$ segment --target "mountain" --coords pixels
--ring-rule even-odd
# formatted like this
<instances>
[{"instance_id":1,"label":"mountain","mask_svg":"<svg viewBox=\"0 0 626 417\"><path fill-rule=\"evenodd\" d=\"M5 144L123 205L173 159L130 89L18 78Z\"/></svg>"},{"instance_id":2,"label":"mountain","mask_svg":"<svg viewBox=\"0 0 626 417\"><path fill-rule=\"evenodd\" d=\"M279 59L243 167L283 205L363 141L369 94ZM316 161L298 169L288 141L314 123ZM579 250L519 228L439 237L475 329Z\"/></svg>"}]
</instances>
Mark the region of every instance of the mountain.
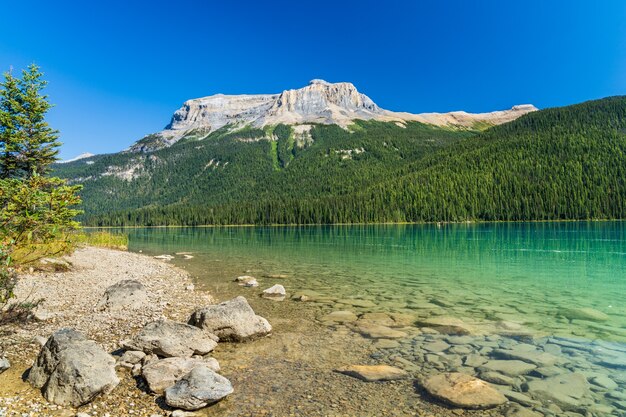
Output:
<instances>
[{"instance_id":1,"label":"mountain","mask_svg":"<svg viewBox=\"0 0 626 417\"><path fill-rule=\"evenodd\" d=\"M147 145L116 154L102 155L55 166L56 175L84 185L83 195L85 214L82 220L89 225L114 225L282 224L421 221L606 219L626 218L626 97L613 97L575 105L530 112L506 123L485 128L498 118L492 114L491 120L481 119L478 127L444 122L437 124L407 119L397 120L355 118L349 124L309 122L302 124L268 123L278 112L272 112L273 104L250 119L233 118L221 127L211 115L226 113L223 109L193 118L175 116L166 130L177 131L182 135L168 145L150 149ZM345 114L383 114L380 109L361 96ZM312 115L315 105L286 106L285 112Z\"/></svg>"},{"instance_id":2,"label":"mountain","mask_svg":"<svg viewBox=\"0 0 626 417\"><path fill-rule=\"evenodd\" d=\"M77 161L82 159L89 158L96 155L87 152L87 153L80 154L73 158L66 160L57 162L60 163L67 163Z\"/></svg>"},{"instance_id":3,"label":"mountain","mask_svg":"<svg viewBox=\"0 0 626 417\"><path fill-rule=\"evenodd\" d=\"M355 120L371 120L404 123L408 121L416 121L442 127L467 128L482 128L507 122L537 109L531 105L518 105L509 110L478 114L462 112L413 114L388 111L379 107L367 96L359 92L353 84L347 82L331 83L316 78L303 88L283 91L279 94L245 95L226 95L220 94L186 101L180 109L175 112L169 124L160 132L150 135L131 146L130 151L140 152L149 151L169 146L186 136L205 136L225 126L251 126L257 128L281 124L306 126L312 124L335 124L345 128Z\"/></svg>"}]
</instances>

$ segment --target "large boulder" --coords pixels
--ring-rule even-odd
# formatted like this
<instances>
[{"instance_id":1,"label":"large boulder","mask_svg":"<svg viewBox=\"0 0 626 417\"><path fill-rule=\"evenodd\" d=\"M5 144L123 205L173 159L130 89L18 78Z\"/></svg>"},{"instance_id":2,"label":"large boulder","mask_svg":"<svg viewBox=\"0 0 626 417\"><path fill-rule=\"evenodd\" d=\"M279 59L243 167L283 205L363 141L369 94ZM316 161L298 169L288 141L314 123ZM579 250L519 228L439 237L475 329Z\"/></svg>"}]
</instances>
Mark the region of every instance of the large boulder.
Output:
<instances>
[{"instance_id":1,"label":"large boulder","mask_svg":"<svg viewBox=\"0 0 626 417\"><path fill-rule=\"evenodd\" d=\"M220 400L233 392L233 388L229 380L205 366L200 366L194 368L174 385L165 390L165 400L166 404L172 407L187 410L197 410Z\"/></svg>"},{"instance_id":2,"label":"large boulder","mask_svg":"<svg viewBox=\"0 0 626 417\"><path fill-rule=\"evenodd\" d=\"M424 389L432 396L442 401L455 407L474 409L486 409L495 407L503 404L508 401L504 395L484 381L469 375L461 373L443 373L429 377L423 384Z\"/></svg>"},{"instance_id":3,"label":"large boulder","mask_svg":"<svg viewBox=\"0 0 626 417\"><path fill-rule=\"evenodd\" d=\"M193 355L204 355L212 351L217 345L217 337L196 327L187 324L161 320L149 323L136 335L131 339L122 341L122 347L128 350L141 351L147 354L154 354L164 357L190 357Z\"/></svg>"},{"instance_id":4,"label":"large boulder","mask_svg":"<svg viewBox=\"0 0 626 417\"><path fill-rule=\"evenodd\" d=\"M217 360L213 358L204 359L192 358L185 358L173 357L147 363L142 369L142 374L148 385L151 391L160 394L167 388L175 384L177 381L196 367L201 366L207 367L217 372L221 369Z\"/></svg>"},{"instance_id":5,"label":"large boulder","mask_svg":"<svg viewBox=\"0 0 626 417\"><path fill-rule=\"evenodd\" d=\"M116 311L127 309L135 309L143 307L148 301L147 291L141 282L134 280L122 280L107 288L97 305L97 310Z\"/></svg>"},{"instance_id":6,"label":"large boulder","mask_svg":"<svg viewBox=\"0 0 626 417\"><path fill-rule=\"evenodd\" d=\"M42 348L39 355L28 376L28 381L35 387L41 389L44 396L47 400L59 405L70 405L76 407L86 404L99 395L108 393L118 385L119 380L115 372L115 359L93 341L87 339L80 333L72 329L61 329L54 333Z\"/></svg>"},{"instance_id":7,"label":"large boulder","mask_svg":"<svg viewBox=\"0 0 626 417\"><path fill-rule=\"evenodd\" d=\"M189 321L190 324L215 334L222 340L238 342L250 340L267 334L273 329L268 321L263 317L256 315L244 297L240 296L217 305L212 305L198 310L193 313Z\"/></svg>"}]
</instances>

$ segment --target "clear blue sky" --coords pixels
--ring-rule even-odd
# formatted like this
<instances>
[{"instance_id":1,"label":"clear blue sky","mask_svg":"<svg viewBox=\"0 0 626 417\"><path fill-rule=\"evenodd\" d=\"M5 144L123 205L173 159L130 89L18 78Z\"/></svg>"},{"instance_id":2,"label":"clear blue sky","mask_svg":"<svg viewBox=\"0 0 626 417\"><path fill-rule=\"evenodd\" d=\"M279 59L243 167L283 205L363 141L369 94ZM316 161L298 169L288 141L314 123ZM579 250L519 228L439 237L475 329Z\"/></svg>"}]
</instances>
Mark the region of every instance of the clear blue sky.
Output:
<instances>
[{"instance_id":1,"label":"clear blue sky","mask_svg":"<svg viewBox=\"0 0 626 417\"><path fill-rule=\"evenodd\" d=\"M121 150L142 136L165 127L172 113L187 99L218 93L271 93L305 85L313 77L333 81L350 81L384 108L414 112L463 110L478 112L507 108L519 103L532 103L542 108L626 93L626 0L583 1L579 0L532 0L511 2L499 0L366 1L169 1L12 1L3 3L0 30L0 70L21 69L33 61L42 67L50 84L47 92L55 106L48 119L61 133L63 159L84 152L102 153Z\"/></svg>"}]
</instances>

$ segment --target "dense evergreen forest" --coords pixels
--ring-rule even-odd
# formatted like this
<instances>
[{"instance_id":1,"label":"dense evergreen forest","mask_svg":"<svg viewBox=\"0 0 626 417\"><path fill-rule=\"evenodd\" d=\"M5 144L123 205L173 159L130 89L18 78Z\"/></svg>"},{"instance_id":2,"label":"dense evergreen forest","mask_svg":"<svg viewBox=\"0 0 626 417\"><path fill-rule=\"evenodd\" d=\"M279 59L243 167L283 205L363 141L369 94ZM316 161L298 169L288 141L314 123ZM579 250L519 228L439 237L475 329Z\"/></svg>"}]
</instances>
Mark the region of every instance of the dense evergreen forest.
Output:
<instances>
[{"instance_id":1,"label":"dense evergreen forest","mask_svg":"<svg viewBox=\"0 0 626 417\"><path fill-rule=\"evenodd\" d=\"M626 218L626 97L612 97L571 106L544 110L528 114L512 122L488 129L484 132L438 128L414 122L403 126L392 123L358 121L347 130L337 126L315 125L308 136L296 133L292 127L283 125L262 128L219 129L206 137L191 135L172 146L151 152L103 155L56 166L55 174L82 184L85 214L82 220L87 225L114 226L141 225L262 224L512 220L609 219Z\"/></svg>"}]
</instances>

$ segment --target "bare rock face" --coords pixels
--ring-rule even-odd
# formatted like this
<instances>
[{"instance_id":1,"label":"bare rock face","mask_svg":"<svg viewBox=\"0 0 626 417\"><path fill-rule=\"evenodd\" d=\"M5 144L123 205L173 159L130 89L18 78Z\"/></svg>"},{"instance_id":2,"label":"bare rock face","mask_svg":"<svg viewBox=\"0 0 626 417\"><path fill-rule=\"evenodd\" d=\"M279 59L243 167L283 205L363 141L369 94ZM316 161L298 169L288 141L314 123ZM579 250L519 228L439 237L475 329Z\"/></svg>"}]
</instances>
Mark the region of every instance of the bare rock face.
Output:
<instances>
[{"instance_id":1,"label":"bare rock face","mask_svg":"<svg viewBox=\"0 0 626 417\"><path fill-rule=\"evenodd\" d=\"M155 354L162 357L190 357L193 355L204 355L212 351L217 345L217 337L207 332L186 324L168 321L157 321L148 324L135 336L131 339L122 342L122 347L128 350L141 351L147 354Z\"/></svg>"},{"instance_id":2,"label":"bare rock face","mask_svg":"<svg viewBox=\"0 0 626 417\"><path fill-rule=\"evenodd\" d=\"M210 332L216 334L221 340L239 342L250 340L268 334L272 328L268 321L263 317L256 315L244 297L240 296L231 300L215 305L210 306L200 309L193 313L189 321L189 324Z\"/></svg>"},{"instance_id":3,"label":"bare rock face","mask_svg":"<svg viewBox=\"0 0 626 417\"><path fill-rule=\"evenodd\" d=\"M107 394L118 385L119 380L115 372L115 359L93 341L87 339L80 333L71 329L61 329L53 334L41 350L39 355L28 376L28 381L36 388L41 388L44 396L48 401L60 405L70 405L76 407L86 404L99 395Z\"/></svg>"},{"instance_id":4,"label":"bare rock face","mask_svg":"<svg viewBox=\"0 0 626 417\"><path fill-rule=\"evenodd\" d=\"M233 392L233 388L229 380L205 366L200 366L193 369L173 386L165 390L165 401L169 406L186 410L197 410L220 400Z\"/></svg>"},{"instance_id":5,"label":"bare rock face","mask_svg":"<svg viewBox=\"0 0 626 417\"><path fill-rule=\"evenodd\" d=\"M134 280L122 280L113 285L108 287L97 306L97 310L114 311L118 311L128 309L135 309L140 308L148 302L147 292L141 282Z\"/></svg>"},{"instance_id":6,"label":"bare rock face","mask_svg":"<svg viewBox=\"0 0 626 417\"><path fill-rule=\"evenodd\" d=\"M205 359L173 357L151 362L144 366L142 370L142 374L148 385L151 391L159 394L163 393L165 389L174 385L177 381L196 367L207 367L216 372L221 369L217 360L213 358Z\"/></svg>"},{"instance_id":7,"label":"bare rock face","mask_svg":"<svg viewBox=\"0 0 626 417\"><path fill-rule=\"evenodd\" d=\"M485 409L492 408L508 402L505 396L486 382L472 376L460 373L441 373L433 376L427 379L423 384L424 389L432 396L446 403L456 407L472 409Z\"/></svg>"},{"instance_id":8,"label":"bare rock face","mask_svg":"<svg viewBox=\"0 0 626 417\"><path fill-rule=\"evenodd\" d=\"M348 82L330 83L323 80L314 79L306 86L298 89L286 90L278 94L244 95L228 95L220 94L186 101L180 109L175 112L170 122L163 131L149 136L158 141L163 146L169 146L187 134L205 136L226 125L249 125L260 127L282 123L296 125L315 123L328 124L336 124L346 128L354 120L373 120L397 122L415 121L440 126L471 128L478 124L495 125L510 121L537 109L531 105L515 106L509 110L478 114L462 112L415 114L389 111L380 108L366 95L358 91L354 85ZM142 150L142 146L136 146L130 149Z\"/></svg>"}]
</instances>

